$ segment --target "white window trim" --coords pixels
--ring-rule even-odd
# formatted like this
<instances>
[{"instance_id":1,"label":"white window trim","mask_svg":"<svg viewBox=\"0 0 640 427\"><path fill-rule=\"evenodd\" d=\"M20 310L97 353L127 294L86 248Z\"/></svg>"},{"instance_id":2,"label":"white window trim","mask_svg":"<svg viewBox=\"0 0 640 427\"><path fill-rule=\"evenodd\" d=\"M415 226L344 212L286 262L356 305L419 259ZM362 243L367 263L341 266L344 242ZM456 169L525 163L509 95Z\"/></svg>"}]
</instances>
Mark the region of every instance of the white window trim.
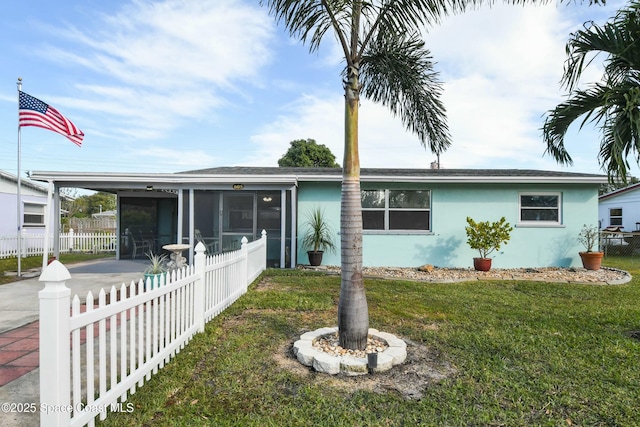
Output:
<instances>
[{"instance_id":1,"label":"white window trim","mask_svg":"<svg viewBox=\"0 0 640 427\"><path fill-rule=\"evenodd\" d=\"M608 208L608 225L611 226L622 226L623 222L624 211L622 207L610 207L612 208ZM618 216L613 216L613 218L619 218L620 220L620 224L615 224L617 225L611 224L612 215L611 214L612 209L613 210L620 210L622 215Z\"/></svg>"},{"instance_id":2,"label":"white window trim","mask_svg":"<svg viewBox=\"0 0 640 427\"><path fill-rule=\"evenodd\" d=\"M561 192L545 192L527 191L518 193L518 222L515 226L524 227L536 227L543 228L564 227L562 209L563 201ZM522 196L557 196L558 200L558 221L530 221L522 220Z\"/></svg>"},{"instance_id":3,"label":"white window trim","mask_svg":"<svg viewBox=\"0 0 640 427\"><path fill-rule=\"evenodd\" d=\"M22 227L34 228L35 227L45 227L46 207L46 203L32 202L23 202L22 208ZM25 220L25 215L29 213L26 208L28 206L38 206L42 208L42 223L30 223L32 222L27 223ZM40 213L36 214L40 216Z\"/></svg>"},{"instance_id":4,"label":"white window trim","mask_svg":"<svg viewBox=\"0 0 640 427\"><path fill-rule=\"evenodd\" d=\"M384 191L384 208L360 208L364 211L384 211L384 229L363 229L363 234L418 234L433 234L432 229L432 189L401 188L362 188L361 191ZM429 220L428 229L424 230L418 229L389 229L390 221L390 211L418 211L429 212ZM390 190L397 191L429 191L429 208L390 208L389 204Z\"/></svg>"}]
</instances>

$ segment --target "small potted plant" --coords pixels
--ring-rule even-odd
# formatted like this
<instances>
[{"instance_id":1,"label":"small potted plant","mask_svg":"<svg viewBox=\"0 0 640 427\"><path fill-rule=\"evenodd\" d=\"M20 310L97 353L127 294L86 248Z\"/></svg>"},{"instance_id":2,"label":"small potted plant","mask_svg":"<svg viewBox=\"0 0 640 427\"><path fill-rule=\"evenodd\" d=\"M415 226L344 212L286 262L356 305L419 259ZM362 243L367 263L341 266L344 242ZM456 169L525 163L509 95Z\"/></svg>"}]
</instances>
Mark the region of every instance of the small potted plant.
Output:
<instances>
[{"instance_id":1,"label":"small potted plant","mask_svg":"<svg viewBox=\"0 0 640 427\"><path fill-rule=\"evenodd\" d=\"M601 268L602 259L605 253L598 251L594 251L594 248L598 242L600 233L597 227L584 224L583 227L578 236L578 241L585 247L586 251L582 252L579 252L582 262L584 268L588 270L597 270Z\"/></svg>"},{"instance_id":2,"label":"small potted plant","mask_svg":"<svg viewBox=\"0 0 640 427\"><path fill-rule=\"evenodd\" d=\"M494 250L499 250L502 244L507 244L510 238L510 233L513 229L503 216L499 221L491 222L487 221L477 222L468 216L466 220L468 224L465 228L467 236L467 242L472 249L478 250L480 257L474 259L474 268L479 271L489 271L491 267L491 263L492 259L488 257Z\"/></svg>"},{"instance_id":3,"label":"small potted plant","mask_svg":"<svg viewBox=\"0 0 640 427\"><path fill-rule=\"evenodd\" d=\"M151 289L160 284L161 277L165 275L167 271L166 263L165 262L166 258L166 254L154 254L152 251L146 254L150 262L144 273L145 284L150 277L151 281Z\"/></svg>"},{"instance_id":4,"label":"small potted plant","mask_svg":"<svg viewBox=\"0 0 640 427\"><path fill-rule=\"evenodd\" d=\"M324 211L318 207L308 213L306 221L306 230L302 240L302 245L310 250L307 251L309 259L310 266L317 266L321 264L324 250L335 251L335 245L333 239L333 233L329 225L325 220Z\"/></svg>"}]
</instances>

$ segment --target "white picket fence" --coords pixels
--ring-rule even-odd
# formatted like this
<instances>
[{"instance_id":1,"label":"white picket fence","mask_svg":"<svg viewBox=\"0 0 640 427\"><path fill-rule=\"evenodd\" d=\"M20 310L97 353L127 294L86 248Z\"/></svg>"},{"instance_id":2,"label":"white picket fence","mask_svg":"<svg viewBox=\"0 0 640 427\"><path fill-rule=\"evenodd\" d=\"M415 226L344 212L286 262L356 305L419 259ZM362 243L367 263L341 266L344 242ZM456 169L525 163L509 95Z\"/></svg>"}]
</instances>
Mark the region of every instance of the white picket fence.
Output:
<instances>
[{"instance_id":1,"label":"white picket fence","mask_svg":"<svg viewBox=\"0 0 640 427\"><path fill-rule=\"evenodd\" d=\"M107 233L77 233L71 228L68 233L60 233L60 253L67 253L75 251L90 252L116 252L116 235ZM22 257L42 255L44 251L45 237L45 233L33 233L23 230L21 233L21 249ZM0 258L17 257L17 234L12 236L0 236ZM53 254L53 234L49 239L49 254Z\"/></svg>"},{"instance_id":2,"label":"white picket fence","mask_svg":"<svg viewBox=\"0 0 640 427\"><path fill-rule=\"evenodd\" d=\"M40 292L40 426L75 426L94 425L96 417L105 419L109 411L129 411L133 409L126 399L169 362L190 340L196 333L203 331L206 323L229 306L246 291L249 284L257 278L266 267L266 232L262 231L262 238L250 243L243 237L241 249L209 257L205 256L205 247L200 242L196 247L194 264L174 271L159 283L152 284L150 279L121 286L119 291L114 285L107 294L103 288L97 297L97 306L91 291L87 296L84 311L77 295L71 300L70 291L64 284L70 277L68 270L59 262L53 262L43 272L40 279L46 285Z\"/></svg>"}]
</instances>

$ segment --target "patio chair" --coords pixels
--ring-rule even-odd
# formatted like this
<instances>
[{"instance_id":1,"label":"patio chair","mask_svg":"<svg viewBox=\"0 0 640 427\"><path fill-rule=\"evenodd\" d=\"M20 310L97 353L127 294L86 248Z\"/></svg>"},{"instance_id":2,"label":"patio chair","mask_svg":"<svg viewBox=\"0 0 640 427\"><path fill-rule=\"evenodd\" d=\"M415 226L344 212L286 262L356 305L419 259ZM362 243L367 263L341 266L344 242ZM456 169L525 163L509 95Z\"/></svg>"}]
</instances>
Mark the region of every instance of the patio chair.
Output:
<instances>
[{"instance_id":1,"label":"patio chair","mask_svg":"<svg viewBox=\"0 0 640 427\"><path fill-rule=\"evenodd\" d=\"M132 252L132 259L136 259L138 252L143 253L153 250L152 242L148 240L143 238L142 236L138 237L132 234L131 236L133 245Z\"/></svg>"},{"instance_id":2,"label":"patio chair","mask_svg":"<svg viewBox=\"0 0 640 427\"><path fill-rule=\"evenodd\" d=\"M213 254L217 253L217 248L218 244L217 239L209 239L209 241L203 237L199 229L194 229L194 233L196 240L204 245L206 249L206 253L209 255L213 255Z\"/></svg>"}]
</instances>

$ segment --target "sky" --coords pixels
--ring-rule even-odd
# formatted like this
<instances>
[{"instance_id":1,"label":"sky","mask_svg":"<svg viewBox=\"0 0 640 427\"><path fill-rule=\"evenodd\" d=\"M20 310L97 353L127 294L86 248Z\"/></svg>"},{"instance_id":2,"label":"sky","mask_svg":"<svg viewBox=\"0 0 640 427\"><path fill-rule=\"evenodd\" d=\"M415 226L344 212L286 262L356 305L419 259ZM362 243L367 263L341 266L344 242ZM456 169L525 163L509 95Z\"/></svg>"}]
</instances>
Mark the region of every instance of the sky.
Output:
<instances>
[{"instance_id":1,"label":"sky","mask_svg":"<svg viewBox=\"0 0 640 427\"><path fill-rule=\"evenodd\" d=\"M69 0L60 3L47 0L0 1L0 169L15 174L18 168L17 79L22 77L22 90L56 108L86 134L81 148L57 133L29 126L20 131L21 172L40 171L167 173L223 166L275 166L293 140L310 138L329 147L342 165L344 100L340 74L344 65L339 47L330 35L315 53L285 31L256 0L179 1ZM570 128L566 146L575 163L571 167L558 165L545 151L541 133L545 113L567 98L566 90L560 86L568 36L588 21L603 23L626 3L620 0L608 0L606 7L575 3L528 6L494 5L445 18L440 25L424 29L424 39L443 83L443 96L453 145L440 157L441 168L502 168L556 170L585 173L604 173L598 161L600 133L592 126ZM359 140L361 167L427 168L436 158L382 106L361 100ZM583 83L598 81L602 73L598 61L583 74ZM631 158L633 176L640 176L636 162Z\"/></svg>"}]
</instances>

